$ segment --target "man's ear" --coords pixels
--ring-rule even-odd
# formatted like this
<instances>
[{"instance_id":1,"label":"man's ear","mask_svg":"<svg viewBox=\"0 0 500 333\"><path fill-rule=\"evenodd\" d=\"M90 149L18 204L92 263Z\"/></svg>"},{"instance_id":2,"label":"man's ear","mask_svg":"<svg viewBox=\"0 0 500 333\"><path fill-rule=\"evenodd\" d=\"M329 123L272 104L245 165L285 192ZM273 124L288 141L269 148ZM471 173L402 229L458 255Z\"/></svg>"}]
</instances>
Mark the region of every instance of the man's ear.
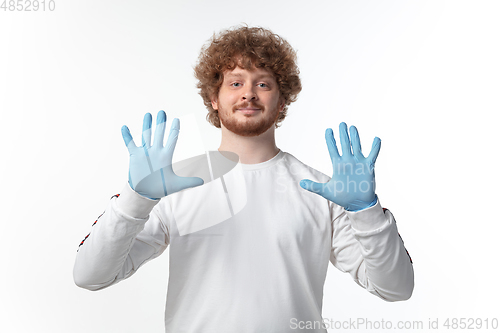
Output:
<instances>
[{"instance_id":1,"label":"man's ear","mask_svg":"<svg viewBox=\"0 0 500 333\"><path fill-rule=\"evenodd\" d=\"M212 98L211 101L212 107L214 110L218 110L218 103L216 98Z\"/></svg>"},{"instance_id":2,"label":"man's ear","mask_svg":"<svg viewBox=\"0 0 500 333\"><path fill-rule=\"evenodd\" d=\"M285 106L285 100L283 99L280 100L279 112L282 112Z\"/></svg>"}]
</instances>

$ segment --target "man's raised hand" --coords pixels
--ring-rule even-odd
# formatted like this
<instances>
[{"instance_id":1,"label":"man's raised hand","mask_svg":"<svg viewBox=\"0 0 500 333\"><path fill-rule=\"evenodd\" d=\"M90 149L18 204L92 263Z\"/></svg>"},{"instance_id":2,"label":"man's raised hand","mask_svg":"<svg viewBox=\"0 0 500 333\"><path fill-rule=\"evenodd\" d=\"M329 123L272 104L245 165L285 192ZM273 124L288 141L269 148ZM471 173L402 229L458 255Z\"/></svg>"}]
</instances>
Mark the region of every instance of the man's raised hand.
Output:
<instances>
[{"instance_id":1,"label":"man's raised hand","mask_svg":"<svg viewBox=\"0 0 500 333\"><path fill-rule=\"evenodd\" d=\"M204 183L202 179L197 177L182 177L178 176L173 172L172 165L172 159L179 133L180 127L179 119L175 118L172 123L167 143L163 146L164 137L166 122L166 115L164 111L160 111L157 116L155 133L153 146L151 143L152 129L151 131L152 119L151 113L147 113L144 117L142 135L142 145L137 147L133 139L127 126L123 126L121 130L124 141L130 154L129 175L129 183L132 189L143 196L153 199L158 199L187 188L198 186Z\"/></svg>"},{"instance_id":2,"label":"man's raised hand","mask_svg":"<svg viewBox=\"0 0 500 333\"><path fill-rule=\"evenodd\" d=\"M374 166L381 147L381 140L375 136L370 154L365 158L361 151L361 146L358 132L355 126L351 126L349 130L351 138L349 136L346 123L342 122L339 127L340 137L342 149L342 156L339 155L332 129L328 128L325 133L326 140L333 168L333 175L328 183L317 183L307 179L301 180L300 186L305 189L318 194L335 203L342 206L349 211L358 211L373 206L377 201L377 197L375 193L375 183Z\"/></svg>"}]
</instances>

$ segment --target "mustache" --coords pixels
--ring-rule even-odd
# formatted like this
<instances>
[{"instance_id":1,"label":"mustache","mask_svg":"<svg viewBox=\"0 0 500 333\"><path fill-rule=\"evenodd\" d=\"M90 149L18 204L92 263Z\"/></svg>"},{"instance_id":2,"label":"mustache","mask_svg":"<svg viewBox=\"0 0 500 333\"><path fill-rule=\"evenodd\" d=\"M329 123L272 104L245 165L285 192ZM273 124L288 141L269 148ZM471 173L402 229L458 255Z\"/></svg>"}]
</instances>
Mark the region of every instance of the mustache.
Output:
<instances>
[{"instance_id":1,"label":"mustache","mask_svg":"<svg viewBox=\"0 0 500 333\"><path fill-rule=\"evenodd\" d=\"M236 111L237 109L250 108L254 108L264 110L264 106L261 104L257 102L253 102L251 103L247 102L243 102L243 103L237 105L233 107L233 111Z\"/></svg>"}]
</instances>

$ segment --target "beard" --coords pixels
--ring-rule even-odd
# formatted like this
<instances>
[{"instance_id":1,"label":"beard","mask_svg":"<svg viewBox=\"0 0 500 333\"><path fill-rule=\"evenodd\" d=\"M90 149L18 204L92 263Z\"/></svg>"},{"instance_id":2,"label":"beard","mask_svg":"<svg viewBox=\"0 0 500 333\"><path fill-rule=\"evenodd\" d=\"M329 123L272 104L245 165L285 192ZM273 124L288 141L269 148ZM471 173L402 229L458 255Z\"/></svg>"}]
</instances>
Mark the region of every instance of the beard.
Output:
<instances>
[{"instance_id":1,"label":"beard","mask_svg":"<svg viewBox=\"0 0 500 333\"><path fill-rule=\"evenodd\" d=\"M223 107L219 112L219 117L222 124L230 131L238 135L246 137L251 137L260 135L264 133L274 125L279 115L279 101L276 106L276 107L271 110L266 110L263 105L256 102L249 103L245 101L244 103L234 106L230 112L226 111ZM255 115L247 114L241 114L245 119L237 119L241 117L236 115L237 109L248 108L259 108L262 115L256 117Z\"/></svg>"}]
</instances>

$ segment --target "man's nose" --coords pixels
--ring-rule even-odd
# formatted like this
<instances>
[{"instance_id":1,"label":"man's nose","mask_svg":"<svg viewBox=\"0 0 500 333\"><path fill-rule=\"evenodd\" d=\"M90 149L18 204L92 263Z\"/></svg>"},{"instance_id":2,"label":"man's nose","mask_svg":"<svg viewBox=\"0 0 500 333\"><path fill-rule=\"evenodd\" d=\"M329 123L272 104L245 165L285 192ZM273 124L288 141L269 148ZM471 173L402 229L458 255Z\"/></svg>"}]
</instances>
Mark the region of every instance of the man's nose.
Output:
<instances>
[{"instance_id":1,"label":"man's nose","mask_svg":"<svg viewBox=\"0 0 500 333\"><path fill-rule=\"evenodd\" d=\"M248 86L246 86L243 92L242 99L247 101L256 100L258 99L258 97L255 91L255 87L254 87L250 85Z\"/></svg>"}]
</instances>

